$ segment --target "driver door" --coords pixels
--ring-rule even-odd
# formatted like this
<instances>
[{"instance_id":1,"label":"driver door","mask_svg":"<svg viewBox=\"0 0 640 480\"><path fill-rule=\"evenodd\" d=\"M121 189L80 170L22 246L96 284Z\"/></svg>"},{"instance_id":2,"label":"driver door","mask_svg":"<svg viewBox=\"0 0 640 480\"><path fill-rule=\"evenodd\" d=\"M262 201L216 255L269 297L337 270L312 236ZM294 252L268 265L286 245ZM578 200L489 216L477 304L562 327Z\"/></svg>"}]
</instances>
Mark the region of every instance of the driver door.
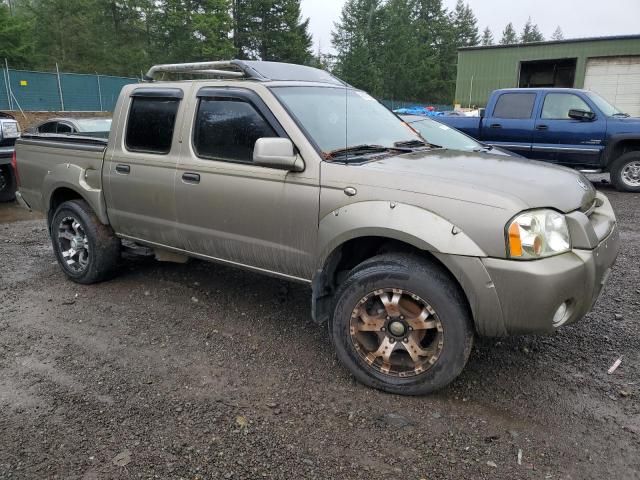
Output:
<instances>
[{"instance_id":1,"label":"driver door","mask_svg":"<svg viewBox=\"0 0 640 480\"><path fill-rule=\"evenodd\" d=\"M606 121L602 116L598 116L592 121L577 120L569 117L569 110L575 109L593 112L592 107L579 96L572 93L547 93L544 99L541 113L536 122L533 149L534 153L533 158L540 159L573 167L597 167L604 148L604 141L606 129Z\"/></svg>"},{"instance_id":2,"label":"driver door","mask_svg":"<svg viewBox=\"0 0 640 480\"><path fill-rule=\"evenodd\" d=\"M196 112L194 123L187 126L184 136L190 146L181 156L178 163L175 187L178 228L188 251L213 259L249 267L253 269L280 274L297 279L308 279L312 277L318 228L319 188L318 168L308 168L302 172L292 172L254 165L252 161L254 144L259 137L289 137L258 95L249 89L206 87L199 90L194 100Z\"/></svg>"}]
</instances>

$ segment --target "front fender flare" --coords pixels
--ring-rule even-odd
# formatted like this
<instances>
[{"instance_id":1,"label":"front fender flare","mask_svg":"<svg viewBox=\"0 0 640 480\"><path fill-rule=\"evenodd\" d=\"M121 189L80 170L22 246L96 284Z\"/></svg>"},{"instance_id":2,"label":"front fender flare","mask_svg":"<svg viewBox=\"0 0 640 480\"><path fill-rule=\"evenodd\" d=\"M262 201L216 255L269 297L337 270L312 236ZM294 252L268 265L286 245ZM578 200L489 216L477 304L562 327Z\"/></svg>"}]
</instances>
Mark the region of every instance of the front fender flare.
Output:
<instances>
[{"instance_id":1,"label":"front fender flare","mask_svg":"<svg viewBox=\"0 0 640 480\"><path fill-rule=\"evenodd\" d=\"M640 133L624 133L620 134L613 134L608 138L607 145L604 151L603 156L603 167L608 168L612 162L616 160L613 156L616 149L619 144L626 141L640 141Z\"/></svg>"},{"instance_id":2,"label":"front fender flare","mask_svg":"<svg viewBox=\"0 0 640 480\"><path fill-rule=\"evenodd\" d=\"M459 227L430 211L416 206L388 201L364 201L339 208L322 218L319 223L318 249L319 269L323 266L327 258L337 247L354 238L370 236L382 237L400 241L410 244L421 250L446 254L476 257L487 257L486 253Z\"/></svg>"},{"instance_id":3,"label":"front fender flare","mask_svg":"<svg viewBox=\"0 0 640 480\"><path fill-rule=\"evenodd\" d=\"M83 198L89 205L95 213L102 224L109 225L106 206L102 189L94 185L99 183L99 172L92 169L85 169L70 163L63 163L55 166L45 177L42 188L44 199L45 212L50 211L51 200L53 193L60 188L66 188L75 192Z\"/></svg>"}]
</instances>

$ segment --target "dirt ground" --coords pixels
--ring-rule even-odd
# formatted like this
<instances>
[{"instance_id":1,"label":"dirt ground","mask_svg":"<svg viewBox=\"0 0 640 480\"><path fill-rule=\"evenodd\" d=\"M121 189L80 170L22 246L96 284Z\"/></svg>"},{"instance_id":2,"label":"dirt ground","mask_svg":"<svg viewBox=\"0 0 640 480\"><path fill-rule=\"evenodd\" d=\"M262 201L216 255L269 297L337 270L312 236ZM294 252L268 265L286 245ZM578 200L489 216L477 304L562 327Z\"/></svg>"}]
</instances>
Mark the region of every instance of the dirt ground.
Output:
<instances>
[{"instance_id":1,"label":"dirt ground","mask_svg":"<svg viewBox=\"0 0 640 480\"><path fill-rule=\"evenodd\" d=\"M640 195L618 193L605 186L619 216L623 247L615 271L594 311L583 322L563 329L553 336L478 341L466 370L452 386L430 397L406 398L381 393L359 385L337 363L325 329L309 320L309 288L198 261L185 265L160 264L144 258L131 258L115 280L96 286L79 286L67 280L55 263L43 220L7 205L0 206L0 479L109 479L130 478L285 479L304 478L333 479L640 479ZM606 371L621 356L621 365L611 376Z\"/></svg>"}]
</instances>

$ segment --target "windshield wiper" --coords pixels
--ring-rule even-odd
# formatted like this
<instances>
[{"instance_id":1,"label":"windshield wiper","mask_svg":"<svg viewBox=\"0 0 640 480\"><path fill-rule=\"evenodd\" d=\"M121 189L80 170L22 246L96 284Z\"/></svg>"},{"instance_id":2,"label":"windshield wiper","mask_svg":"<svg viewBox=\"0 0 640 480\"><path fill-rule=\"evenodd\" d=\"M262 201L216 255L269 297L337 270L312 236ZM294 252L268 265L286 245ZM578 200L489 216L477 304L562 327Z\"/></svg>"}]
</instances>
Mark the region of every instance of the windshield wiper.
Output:
<instances>
[{"instance_id":1,"label":"windshield wiper","mask_svg":"<svg viewBox=\"0 0 640 480\"><path fill-rule=\"evenodd\" d=\"M397 147L387 147L380 145L373 145L363 144L365 145L360 145L348 147L341 149L334 150L325 154L325 159L334 159L338 157L359 156L378 153L385 153L391 151L410 152L414 150L410 149Z\"/></svg>"},{"instance_id":2,"label":"windshield wiper","mask_svg":"<svg viewBox=\"0 0 640 480\"><path fill-rule=\"evenodd\" d=\"M614 117L618 117L629 118L630 116L630 114L621 112L619 112L612 115Z\"/></svg>"}]
</instances>

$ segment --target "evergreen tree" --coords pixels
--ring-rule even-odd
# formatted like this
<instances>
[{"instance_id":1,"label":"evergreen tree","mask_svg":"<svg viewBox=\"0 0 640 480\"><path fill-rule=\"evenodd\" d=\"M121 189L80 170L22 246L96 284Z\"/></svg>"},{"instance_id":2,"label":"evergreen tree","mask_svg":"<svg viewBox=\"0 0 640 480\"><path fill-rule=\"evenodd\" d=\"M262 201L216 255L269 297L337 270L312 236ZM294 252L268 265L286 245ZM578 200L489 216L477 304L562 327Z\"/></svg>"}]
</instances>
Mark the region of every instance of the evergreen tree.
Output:
<instances>
[{"instance_id":1,"label":"evergreen tree","mask_svg":"<svg viewBox=\"0 0 640 480\"><path fill-rule=\"evenodd\" d=\"M13 67L26 67L30 64L34 50L34 46L33 39L31 35L32 27L28 18L20 14L14 14L7 4L0 3L0 59L7 59L8 63Z\"/></svg>"},{"instance_id":2,"label":"evergreen tree","mask_svg":"<svg viewBox=\"0 0 640 480\"><path fill-rule=\"evenodd\" d=\"M481 45L486 46L490 46L494 44L494 38L493 34L489 28L487 26L483 32L481 40Z\"/></svg>"},{"instance_id":3,"label":"evergreen tree","mask_svg":"<svg viewBox=\"0 0 640 480\"><path fill-rule=\"evenodd\" d=\"M422 56L422 89L417 100L446 103L452 100L455 92L455 82L459 41L458 32L452 25L450 16L443 4L442 0L414 0L416 32L418 33L421 44L425 46L425 50Z\"/></svg>"},{"instance_id":4,"label":"evergreen tree","mask_svg":"<svg viewBox=\"0 0 640 480\"><path fill-rule=\"evenodd\" d=\"M512 23L508 23L502 34L502 39L500 40L500 44L505 45L518 44L518 37L516 32Z\"/></svg>"},{"instance_id":5,"label":"evergreen tree","mask_svg":"<svg viewBox=\"0 0 640 480\"><path fill-rule=\"evenodd\" d=\"M313 55L311 50L312 44L312 38L309 32L309 19L302 20L300 5L300 0L235 0L234 5L235 44L239 58L259 59L267 61L279 61L303 64L311 63Z\"/></svg>"},{"instance_id":6,"label":"evergreen tree","mask_svg":"<svg viewBox=\"0 0 640 480\"><path fill-rule=\"evenodd\" d=\"M527 43L544 41L544 38L537 25L533 23L531 17L529 17L520 37L520 43Z\"/></svg>"},{"instance_id":7,"label":"evergreen tree","mask_svg":"<svg viewBox=\"0 0 640 480\"><path fill-rule=\"evenodd\" d=\"M470 7L461 0L458 0L455 8L450 16L450 21L455 33L457 46L460 47L478 46L480 40L476 17Z\"/></svg>"},{"instance_id":8,"label":"evergreen tree","mask_svg":"<svg viewBox=\"0 0 640 480\"><path fill-rule=\"evenodd\" d=\"M558 26L554 32L551 38L551 40L557 41L562 40L564 40L564 35L562 30L560 26Z\"/></svg>"},{"instance_id":9,"label":"evergreen tree","mask_svg":"<svg viewBox=\"0 0 640 480\"><path fill-rule=\"evenodd\" d=\"M347 0L343 7L340 19L335 25L335 29L332 33L332 43L336 51L336 64L335 71L338 76L357 87L365 90L374 95L380 95L382 91L382 73L379 67L382 41L381 20L382 15L381 0Z\"/></svg>"},{"instance_id":10,"label":"evergreen tree","mask_svg":"<svg viewBox=\"0 0 640 480\"><path fill-rule=\"evenodd\" d=\"M233 43L229 35L232 24L230 12L231 3L227 0L160 0L155 3L159 7L154 19L154 26L157 30L157 46L160 50L155 53L155 61L182 62L214 60L228 58L233 55Z\"/></svg>"}]
</instances>

